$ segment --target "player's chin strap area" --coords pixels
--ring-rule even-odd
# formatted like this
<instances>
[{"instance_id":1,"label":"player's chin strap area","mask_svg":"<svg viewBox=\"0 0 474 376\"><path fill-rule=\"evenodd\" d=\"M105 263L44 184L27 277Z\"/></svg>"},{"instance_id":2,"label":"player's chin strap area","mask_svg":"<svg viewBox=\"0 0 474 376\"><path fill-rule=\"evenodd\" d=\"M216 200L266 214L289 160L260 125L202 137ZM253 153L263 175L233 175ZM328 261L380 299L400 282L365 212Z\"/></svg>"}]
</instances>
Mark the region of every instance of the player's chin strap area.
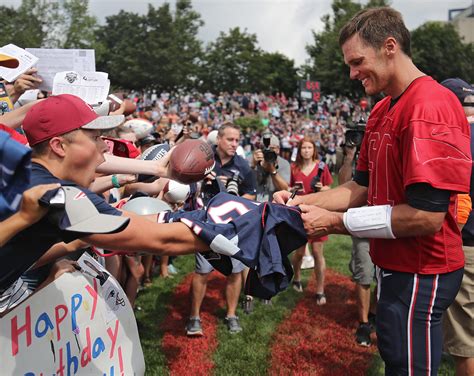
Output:
<instances>
[{"instance_id":1,"label":"player's chin strap area","mask_svg":"<svg viewBox=\"0 0 474 376\"><path fill-rule=\"evenodd\" d=\"M391 226L391 220L392 206L388 205L381 205L377 206L374 206L349 209L343 216L343 221L346 228L351 235L358 238L376 238L395 239Z\"/></svg>"}]
</instances>

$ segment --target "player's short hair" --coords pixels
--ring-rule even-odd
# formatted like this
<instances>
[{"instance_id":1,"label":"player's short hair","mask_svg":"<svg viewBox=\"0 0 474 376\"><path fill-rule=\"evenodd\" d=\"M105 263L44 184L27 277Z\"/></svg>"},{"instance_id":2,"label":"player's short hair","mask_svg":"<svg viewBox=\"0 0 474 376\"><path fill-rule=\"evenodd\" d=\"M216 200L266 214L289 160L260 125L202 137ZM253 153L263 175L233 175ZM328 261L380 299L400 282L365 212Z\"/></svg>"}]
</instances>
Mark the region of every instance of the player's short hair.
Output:
<instances>
[{"instance_id":1,"label":"player's short hair","mask_svg":"<svg viewBox=\"0 0 474 376\"><path fill-rule=\"evenodd\" d=\"M240 132L240 130L241 130L239 126L233 123L229 122L225 122L219 127L218 132L218 136L221 137L223 136L226 129L234 129Z\"/></svg>"},{"instance_id":2,"label":"player's short hair","mask_svg":"<svg viewBox=\"0 0 474 376\"><path fill-rule=\"evenodd\" d=\"M376 49L380 49L388 37L394 37L400 45L402 50L406 55L411 57L411 44L410 33L404 23L401 13L390 7L380 7L378 8L371 8L360 11L349 21L344 25L339 34L339 42L340 48L349 39L356 34L368 45Z\"/></svg>"},{"instance_id":3,"label":"player's short hair","mask_svg":"<svg viewBox=\"0 0 474 376\"><path fill-rule=\"evenodd\" d=\"M32 154L31 153L32 158L43 156L45 155L49 147L49 143L50 139L48 139L32 146L31 148ZM81 129L76 129L61 135L59 136L64 138L67 140L72 142L75 136L75 134Z\"/></svg>"}]
</instances>

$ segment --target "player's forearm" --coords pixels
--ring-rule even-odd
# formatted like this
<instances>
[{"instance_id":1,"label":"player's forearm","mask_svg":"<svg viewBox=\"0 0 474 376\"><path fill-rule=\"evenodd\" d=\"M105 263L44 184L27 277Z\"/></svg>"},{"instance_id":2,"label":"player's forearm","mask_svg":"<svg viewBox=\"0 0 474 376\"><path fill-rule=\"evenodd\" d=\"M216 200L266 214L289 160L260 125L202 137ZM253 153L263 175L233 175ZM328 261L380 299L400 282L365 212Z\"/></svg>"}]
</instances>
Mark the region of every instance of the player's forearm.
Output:
<instances>
[{"instance_id":1,"label":"player's forearm","mask_svg":"<svg viewBox=\"0 0 474 376\"><path fill-rule=\"evenodd\" d=\"M431 212L415 209L407 204L404 204L393 207L391 220L392 230L395 237L407 237L432 235L438 231L439 231L443 223L446 213L444 212Z\"/></svg>"},{"instance_id":2,"label":"player's forearm","mask_svg":"<svg viewBox=\"0 0 474 376\"><path fill-rule=\"evenodd\" d=\"M139 160L119 157L109 154L104 155L106 161L99 166L96 170L98 173L111 174L143 174L157 176L161 177L166 175L166 170L155 161Z\"/></svg>"},{"instance_id":3,"label":"player's forearm","mask_svg":"<svg viewBox=\"0 0 474 376\"><path fill-rule=\"evenodd\" d=\"M349 208L366 205L367 201L367 187L361 186L353 181L350 181L333 189L321 192L311 194L300 197L304 204L317 206L331 211L342 212L346 211Z\"/></svg>"},{"instance_id":4,"label":"player's forearm","mask_svg":"<svg viewBox=\"0 0 474 376\"><path fill-rule=\"evenodd\" d=\"M96 234L88 236L84 240L92 244L102 248L114 250L121 250L131 252L147 252L155 254L177 255L194 253L196 251L204 251L209 250L209 246L199 239L187 226L182 223L159 224L155 223L150 223L147 219L134 216L132 216L129 224L121 233L102 235Z\"/></svg>"},{"instance_id":5,"label":"player's forearm","mask_svg":"<svg viewBox=\"0 0 474 376\"><path fill-rule=\"evenodd\" d=\"M56 260L61 257L65 256L80 249L88 247L87 243L80 240L76 240L69 243L63 243L65 242L58 243L54 245L34 264L34 268L37 268Z\"/></svg>"},{"instance_id":6,"label":"player's forearm","mask_svg":"<svg viewBox=\"0 0 474 376\"><path fill-rule=\"evenodd\" d=\"M288 184L283 178L280 174L275 174L277 175L272 175L272 180L275 187L275 191L286 190L288 190L289 186Z\"/></svg>"},{"instance_id":7,"label":"player's forearm","mask_svg":"<svg viewBox=\"0 0 474 376\"><path fill-rule=\"evenodd\" d=\"M4 125L14 129L19 127L22 123L24 118L25 118L26 114L32 106L38 103L40 101L33 101L20 107L13 110L14 111L4 113L0 118L0 123Z\"/></svg>"},{"instance_id":8,"label":"player's forearm","mask_svg":"<svg viewBox=\"0 0 474 376\"><path fill-rule=\"evenodd\" d=\"M339 171L338 175L338 179L339 185L345 184L345 183L350 181L352 177L353 169L352 160L345 159Z\"/></svg>"}]
</instances>

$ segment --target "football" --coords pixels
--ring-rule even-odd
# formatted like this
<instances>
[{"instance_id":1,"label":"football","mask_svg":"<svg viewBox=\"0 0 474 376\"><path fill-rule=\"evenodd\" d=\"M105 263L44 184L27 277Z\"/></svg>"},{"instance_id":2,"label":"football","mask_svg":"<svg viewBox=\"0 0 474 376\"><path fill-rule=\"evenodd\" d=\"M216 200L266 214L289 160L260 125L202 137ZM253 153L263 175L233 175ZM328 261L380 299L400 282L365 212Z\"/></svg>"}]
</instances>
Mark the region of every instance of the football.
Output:
<instances>
[{"instance_id":1,"label":"football","mask_svg":"<svg viewBox=\"0 0 474 376\"><path fill-rule=\"evenodd\" d=\"M145 137L152 132L154 128L153 124L149 121L145 119L139 118L134 118L136 119L127 120L122 126L122 127L130 129L136 134L137 139L140 139Z\"/></svg>"},{"instance_id":2,"label":"football","mask_svg":"<svg viewBox=\"0 0 474 376\"><path fill-rule=\"evenodd\" d=\"M189 185L179 183L173 180L169 180L163 189L163 197L165 201L171 204L178 204L184 202L188 198L190 191Z\"/></svg>"},{"instance_id":3,"label":"football","mask_svg":"<svg viewBox=\"0 0 474 376\"><path fill-rule=\"evenodd\" d=\"M136 105L132 100L128 99L124 99L125 104L124 115L127 116L131 115L132 114L136 111Z\"/></svg>"},{"instance_id":4,"label":"football","mask_svg":"<svg viewBox=\"0 0 474 376\"><path fill-rule=\"evenodd\" d=\"M172 152L170 159L170 169L171 179L172 179L184 184L190 184L202 180L207 174L211 172L215 164L213 151L210 145L204 141L196 139L189 139L177 145Z\"/></svg>"},{"instance_id":5,"label":"football","mask_svg":"<svg viewBox=\"0 0 474 376\"><path fill-rule=\"evenodd\" d=\"M140 159L145 160L158 160L162 158L167 154L170 149L169 144L160 144L149 147L141 155ZM139 174L137 180L139 182L149 182L157 179L159 177L155 176L142 174Z\"/></svg>"}]
</instances>

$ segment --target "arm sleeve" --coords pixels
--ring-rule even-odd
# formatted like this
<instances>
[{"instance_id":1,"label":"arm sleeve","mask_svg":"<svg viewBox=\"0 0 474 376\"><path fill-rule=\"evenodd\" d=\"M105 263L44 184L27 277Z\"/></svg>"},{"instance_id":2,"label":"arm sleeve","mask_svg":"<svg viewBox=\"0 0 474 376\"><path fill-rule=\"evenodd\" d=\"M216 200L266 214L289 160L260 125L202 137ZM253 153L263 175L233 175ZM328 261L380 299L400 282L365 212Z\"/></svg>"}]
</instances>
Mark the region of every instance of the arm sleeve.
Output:
<instances>
[{"instance_id":1,"label":"arm sleeve","mask_svg":"<svg viewBox=\"0 0 474 376\"><path fill-rule=\"evenodd\" d=\"M426 183L417 183L408 186L405 191L407 202L411 207L421 210L432 212L447 212L449 207L450 202L451 192L448 190L437 189Z\"/></svg>"},{"instance_id":2,"label":"arm sleeve","mask_svg":"<svg viewBox=\"0 0 474 376\"><path fill-rule=\"evenodd\" d=\"M356 170L354 176L353 180L358 184L362 186L368 187L369 185L369 172L367 171L362 171Z\"/></svg>"}]
</instances>

